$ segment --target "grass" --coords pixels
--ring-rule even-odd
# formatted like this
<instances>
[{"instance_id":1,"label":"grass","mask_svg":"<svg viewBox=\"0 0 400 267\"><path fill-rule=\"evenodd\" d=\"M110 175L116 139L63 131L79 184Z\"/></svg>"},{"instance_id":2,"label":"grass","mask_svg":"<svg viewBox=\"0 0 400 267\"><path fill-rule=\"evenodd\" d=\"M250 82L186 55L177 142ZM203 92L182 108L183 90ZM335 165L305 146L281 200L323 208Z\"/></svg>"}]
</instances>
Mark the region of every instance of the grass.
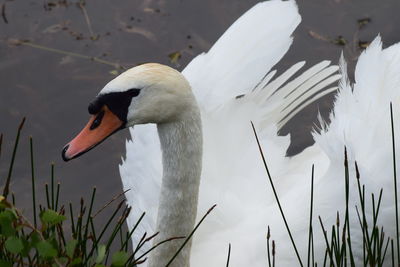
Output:
<instances>
[{"instance_id":1,"label":"grass","mask_svg":"<svg viewBox=\"0 0 400 267\"><path fill-rule=\"evenodd\" d=\"M157 233L148 237L146 232L133 248L130 239L145 215L144 212L131 231L125 231L123 226L131 210L122 198L124 192L112 199L96 212L93 208L96 201L96 187L92 191L89 203L81 199L78 208L79 212L75 215L72 203L64 204L60 203L61 184L54 184L54 165L52 165L50 183L45 185L45 204L37 203L36 194L34 148L33 138L29 138L32 193L32 201L33 219L26 218L15 205L15 195L9 190L20 137L25 120L23 119L18 129L2 195L0 197L0 266L91 266L95 267L114 266L137 266L146 261L149 253L159 246L176 239L182 239L182 245L165 266L169 266L187 243L204 220L216 206L211 207L187 237L172 237L156 244L143 254L138 253L145 244L153 241ZM345 213L342 219L337 211L336 223L330 226L324 225L322 218L318 217L319 227L322 232L325 244L324 261L317 263L315 259L313 218L314 194L314 165L311 170L311 180L310 207L308 233L308 242L302 245L307 247L306 259L301 257L294 239L274 185L256 130L252 125L266 172L298 262L298 266L356 266L355 253L351 233L349 209L356 209L357 218L362 234L362 260L364 266L399 266L400 260L399 244L396 159L393 113L391 105L394 199L397 233L395 237L386 236L383 227L378 225L379 214L383 193L381 189L378 195L372 194L368 200L357 163L355 162L355 177L350 177L349 166L346 147L344 151ZM271 234L268 226L266 247L268 267L275 266L277 254L275 240L271 240ZM359 206L351 207L349 203L349 182L354 178L357 182ZM105 223L96 220L97 215L106 209L111 208L111 204L118 201L118 204ZM226 263L229 267L232 250L229 243ZM370 201L372 211L367 211L366 201ZM0 156L4 137L0 134ZM387 257L389 250L392 257Z\"/></svg>"},{"instance_id":2,"label":"grass","mask_svg":"<svg viewBox=\"0 0 400 267\"><path fill-rule=\"evenodd\" d=\"M349 164L346 147L344 148L345 210L343 225L340 224L341 219L337 211L336 225L330 226L330 232L323 223L322 218L318 216L319 224L324 236L326 248L325 251L324 262L320 263L315 262L314 251L313 211L314 179L314 166L312 166L310 202L309 233L307 255L307 260L303 259L307 266L347 266L356 267L356 262L354 256L355 252L352 243L349 218L349 208L355 208L363 239L362 244L363 266L400 266L399 224L398 217L397 184L395 140L393 113L392 103L390 109L393 166L394 202L396 222L396 236L392 237L386 236L383 227L378 227L378 220L383 191L381 188L378 196L372 193L370 199L372 206L372 218L367 218L369 213L366 209L366 203L367 199L365 191L365 185L360 184L362 179L356 161L355 165L358 194L360 206L350 207L349 202L349 185L350 179L349 168ZM298 251L297 246L290 230L290 227L280 203L274 184L255 128L252 122L253 130L265 169L283 220L285 225L298 261L299 266L304 266L302 259ZM267 247L268 267L275 266L275 255L274 240L272 240L272 250L270 247L270 240L271 236L269 227L268 225L267 242ZM391 259L386 256L390 245ZM368 221L372 221L372 225L368 225ZM396 240L396 246L393 245Z\"/></svg>"},{"instance_id":3,"label":"grass","mask_svg":"<svg viewBox=\"0 0 400 267\"><path fill-rule=\"evenodd\" d=\"M182 239L184 243L170 260L168 265L172 263L176 257L215 206L210 209L187 237L172 237L155 244L148 250L140 254L141 249L145 244L153 242L158 233L148 236L146 232L133 248L131 242L131 237L145 215L144 212L131 231L124 231L124 225L132 209L125 204L125 199L121 199L125 192L113 198L96 213L93 208L96 201L96 187L92 191L89 204L81 198L78 208L80 212L76 214L72 203L64 204L59 203L61 185L54 182L54 165L51 166L51 176L50 183L45 185L45 204L37 203L36 194L34 150L34 143L31 136L29 140L32 193L32 201L33 219L28 219L15 205L15 195L9 190L20 137L25 120L23 119L18 129L10 162L9 169L5 182L3 192L0 196L0 267L21 266L43 267L48 266L92 266L96 267L113 266L137 266L146 261L149 253L158 247L173 240ZM111 204L119 201L117 206L105 223L96 219L97 215L105 210L111 208ZM0 156L3 140L2 134L0 135Z\"/></svg>"}]
</instances>

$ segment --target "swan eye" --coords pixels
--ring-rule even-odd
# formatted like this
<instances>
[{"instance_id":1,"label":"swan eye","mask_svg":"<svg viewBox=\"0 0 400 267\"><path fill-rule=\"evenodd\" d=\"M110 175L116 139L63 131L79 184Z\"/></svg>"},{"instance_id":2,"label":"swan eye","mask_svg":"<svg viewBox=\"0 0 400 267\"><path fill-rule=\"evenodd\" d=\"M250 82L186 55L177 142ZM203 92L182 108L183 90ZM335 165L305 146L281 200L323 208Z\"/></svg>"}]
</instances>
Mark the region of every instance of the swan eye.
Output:
<instances>
[{"instance_id":1,"label":"swan eye","mask_svg":"<svg viewBox=\"0 0 400 267\"><path fill-rule=\"evenodd\" d=\"M90 130L94 130L95 129L100 125L105 113L104 110L102 111L98 114L93 122L90 127Z\"/></svg>"},{"instance_id":2,"label":"swan eye","mask_svg":"<svg viewBox=\"0 0 400 267\"><path fill-rule=\"evenodd\" d=\"M127 119L127 115L129 106L133 98L139 95L141 90L133 88L126 91L120 92L113 92L99 95L89 104L88 109L89 114L94 115L98 114L96 118L91 125L90 129L94 129L99 126L104 115L104 112L101 111L104 106L107 106L111 112L115 115L122 121L126 123Z\"/></svg>"}]
</instances>

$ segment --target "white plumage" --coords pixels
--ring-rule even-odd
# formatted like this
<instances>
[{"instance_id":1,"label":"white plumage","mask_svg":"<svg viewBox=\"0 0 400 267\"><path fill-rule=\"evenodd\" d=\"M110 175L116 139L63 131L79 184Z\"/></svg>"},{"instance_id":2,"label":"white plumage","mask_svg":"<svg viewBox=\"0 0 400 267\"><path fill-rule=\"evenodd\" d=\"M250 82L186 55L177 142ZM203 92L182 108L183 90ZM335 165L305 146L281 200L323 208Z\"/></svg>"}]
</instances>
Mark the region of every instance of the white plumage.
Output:
<instances>
[{"instance_id":1,"label":"white plumage","mask_svg":"<svg viewBox=\"0 0 400 267\"><path fill-rule=\"evenodd\" d=\"M291 35L300 21L295 1L271 1L258 4L236 21L208 52L197 57L187 66L183 73L190 83L200 108L203 127L203 164L197 217L201 217L213 204L219 205L195 233L191 256L191 266L225 266L228 244L232 243L232 252L230 266L266 266L266 233L268 223L272 226L273 233L282 233L281 252L285 258L294 259L285 232L273 226L282 224L259 154L250 125L251 120L255 123L267 152L273 174L277 179L276 184L285 206L293 196L300 194L305 207L309 207L301 189L309 189L308 180L314 155L320 152L310 149L297 158L303 158L300 165L285 157L286 150L289 144L289 137L277 137L277 130L283 125L304 106L337 88L333 83L339 79L338 66L329 66L329 61L324 61L314 66L296 78L292 78L305 62L297 63L280 76L273 79L275 72L270 70L287 51L292 41ZM154 125L135 126L131 131L133 141L127 141L127 155L120 168L124 189L131 189L126 195L129 204L134 208L128 220L129 227L133 227L142 212L146 210L146 215L135 232L134 243L146 232L150 235L155 232L162 173L160 142ZM319 168L326 168L329 162L325 161ZM303 172L307 165L307 173ZM149 244L143 251L149 248Z\"/></svg>"},{"instance_id":2,"label":"white plumage","mask_svg":"<svg viewBox=\"0 0 400 267\"><path fill-rule=\"evenodd\" d=\"M383 190L377 227L384 227L385 241L396 236L391 129L389 106L393 102L395 134L400 132L399 108L400 100L400 43L383 50L380 37L376 38L359 58L355 71L355 83L351 85L347 77L346 63L341 59L341 75L337 74L338 67L324 60L297 76L297 72L305 65L300 61L278 77L272 67L287 51L292 41L291 35L300 21L295 2L274 0L258 4L237 20L208 52L195 58L181 74L172 68L158 64L145 64L132 68L108 83L89 106L90 120L80 133L63 148L62 157L67 161L80 156L120 129L130 126L133 140L126 143L127 154L120 167L121 176L128 204L134 208L127 221L131 230L145 210L146 214L133 235L134 246L142 236L159 232L154 242L189 234L197 221L214 204L218 205L175 259L171 267L225 266L228 244L233 245L229 267L247 266L258 267L267 266L267 226L271 226L271 239L276 240L276 266L295 266L299 264L291 243L260 156L250 122L254 122L265 154L276 190L304 265L307 259L311 166L315 165L313 237L316 261L321 267L327 247L316 217L321 216L329 235L339 213L343 225L345 209L344 148L347 148L349 171L349 221L355 266L363 266L363 237L355 207L360 205L357 180L365 185L366 215L370 232L372 225L371 192L378 200L379 190ZM294 157L285 157L290 138L276 136L279 129L308 104L339 89L331 116L329 126L320 118L321 129L314 131L315 144ZM145 263L152 267L165 266L182 244L183 240L174 240L156 248ZM377 265L389 266L392 257L390 248L386 254L386 262ZM355 178L355 162L359 165L360 181ZM148 241L139 252L147 251L151 246ZM400 145L395 135L397 152ZM335 84L339 79L339 88Z\"/></svg>"}]
</instances>

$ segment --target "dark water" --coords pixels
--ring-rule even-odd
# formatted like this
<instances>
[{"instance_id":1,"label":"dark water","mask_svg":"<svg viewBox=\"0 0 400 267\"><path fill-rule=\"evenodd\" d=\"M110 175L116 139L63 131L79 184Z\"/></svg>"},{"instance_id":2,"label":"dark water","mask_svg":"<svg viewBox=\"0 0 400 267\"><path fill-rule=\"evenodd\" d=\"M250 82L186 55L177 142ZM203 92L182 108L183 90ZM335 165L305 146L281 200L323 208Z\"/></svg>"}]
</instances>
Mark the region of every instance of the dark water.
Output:
<instances>
[{"instance_id":1,"label":"dark water","mask_svg":"<svg viewBox=\"0 0 400 267\"><path fill-rule=\"evenodd\" d=\"M62 199L76 203L82 195L88 196L92 187L96 185L102 203L121 192L118 164L125 151L124 141L128 136L127 130L114 135L96 149L76 160L66 163L61 160L60 153L63 146L81 129L88 119L87 104L107 82L114 77L111 73L116 67L23 45L15 45L15 40L28 40L33 43L99 58L126 66L132 66L145 62L158 62L171 65L181 70L196 55L208 49L234 20L258 1L242 0L158 0L107 0L87 1L84 10L77 5L77 0L62 1L2 0L4 15L0 19L0 132L4 134L3 152L0 161L0 179L4 179L8 167L12 144L17 126L22 117L27 117L16 162L12 189L18 196L17 202L29 212L31 199L28 136L32 135L34 139L37 178L39 187L49 180L50 172L50 162L55 162L57 180L62 182ZM359 52L359 41L369 42L380 32L386 46L400 41L400 2L396 0L304 0L298 2L303 21L294 34L294 45L276 68L283 70L301 60L307 60L309 66L325 58L337 62L342 49L350 62L350 70ZM313 142L308 134L319 109L325 116L332 106L333 96L328 96L317 104L311 106L292 120L282 133L291 133L293 142L290 153L295 153ZM178 51L182 54L177 64L171 63L168 55ZM97 38L90 38L91 34L83 12L86 11L94 34ZM342 46L334 43L347 43ZM360 23L365 24L360 30Z\"/></svg>"}]
</instances>

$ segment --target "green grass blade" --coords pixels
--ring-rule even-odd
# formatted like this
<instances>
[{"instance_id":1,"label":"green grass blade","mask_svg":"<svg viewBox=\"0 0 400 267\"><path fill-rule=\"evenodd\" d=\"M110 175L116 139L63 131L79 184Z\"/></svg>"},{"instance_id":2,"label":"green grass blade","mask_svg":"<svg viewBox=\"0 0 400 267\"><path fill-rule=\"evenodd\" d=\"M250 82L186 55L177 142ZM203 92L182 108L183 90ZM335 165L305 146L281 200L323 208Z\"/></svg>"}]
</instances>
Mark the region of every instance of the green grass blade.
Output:
<instances>
[{"instance_id":1,"label":"green grass blade","mask_svg":"<svg viewBox=\"0 0 400 267\"><path fill-rule=\"evenodd\" d=\"M312 227L313 209L313 201L314 183L314 163L312 166L311 178L311 182L310 201L310 207L309 226L309 231L308 236L309 238L308 243L307 262L307 266L310 267L311 253L311 247L312 231ZM312 264L313 266L313 263Z\"/></svg>"},{"instance_id":2,"label":"green grass blade","mask_svg":"<svg viewBox=\"0 0 400 267\"><path fill-rule=\"evenodd\" d=\"M392 262L392 267L395 267L394 255L395 253L394 252L394 248L393 239L391 239L391 248Z\"/></svg>"},{"instance_id":3,"label":"green grass blade","mask_svg":"<svg viewBox=\"0 0 400 267\"><path fill-rule=\"evenodd\" d=\"M226 264L226 267L229 267L230 258L231 252L231 245L229 242L228 253Z\"/></svg>"},{"instance_id":4,"label":"green grass blade","mask_svg":"<svg viewBox=\"0 0 400 267\"><path fill-rule=\"evenodd\" d=\"M59 200L60 190L60 184L58 181L57 186L56 194L55 207L55 211L59 210L58 209Z\"/></svg>"},{"instance_id":5,"label":"green grass blade","mask_svg":"<svg viewBox=\"0 0 400 267\"><path fill-rule=\"evenodd\" d=\"M90 222L89 223L91 216L95 197L96 193L96 187L94 187L93 190L89 207L89 210L87 216L86 222L84 228L85 226L84 237L84 241L83 246L86 247L86 244Z\"/></svg>"},{"instance_id":6,"label":"green grass blade","mask_svg":"<svg viewBox=\"0 0 400 267\"><path fill-rule=\"evenodd\" d=\"M270 236L271 238L270 232L270 228L268 225L267 236L267 254L268 262L268 266L271 267L270 251L270 246L269 248L270 240Z\"/></svg>"},{"instance_id":7,"label":"green grass blade","mask_svg":"<svg viewBox=\"0 0 400 267\"><path fill-rule=\"evenodd\" d=\"M47 183L46 182L45 187L46 198L47 208L50 209L51 209L51 203L49 191L49 187Z\"/></svg>"},{"instance_id":8,"label":"green grass blade","mask_svg":"<svg viewBox=\"0 0 400 267\"><path fill-rule=\"evenodd\" d=\"M396 226L396 234L397 254L397 264L400 264L400 250L399 229L398 208L397 183L397 176L396 159L395 138L394 126L393 111L392 103L390 103L390 112L391 124L392 144L393 165L394 190L395 196L395 206Z\"/></svg>"},{"instance_id":9,"label":"green grass blade","mask_svg":"<svg viewBox=\"0 0 400 267\"><path fill-rule=\"evenodd\" d=\"M51 209L55 210L55 201L54 184L54 163L52 163L51 166Z\"/></svg>"},{"instance_id":10,"label":"green grass blade","mask_svg":"<svg viewBox=\"0 0 400 267\"><path fill-rule=\"evenodd\" d=\"M183 239L186 237L171 237L173 238L169 238L158 243L145 252L139 257L136 260L135 258L135 263L138 264L143 260L146 255L148 255L148 254L159 246L165 243L176 240ZM152 236L146 239L146 240L150 240L154 238L158 233L157 233ZM130 260L133 260L134 254L132 254Z\"/></svg>"},{"instance_id":11,"label":"green grass blade","mask_svg":"<svg viewBox=\"0 0 400 267\"><path fill-rule=\"evenodd\" d=\"M123 250L124 246L126 250L128 246L128 243L131 237L139 224L142 220L145 215L145 213L144 211L138 220L135 225L129 233L126 239L121 248L121 250Z\"/></svg>"},{"instance_id":12,"label":"green grass blade","mask_svg":"<svg viewBox=\"0 0 400 267\"><path fill-rule=\"evenodd\" d=\"M275 242L276 241L272 240L272 266L275 267L275 261L276 249Z\"/></svg>"},{"instance_id":13,"label":"green grass blade","mask_svg":"<svg viewBox=\"0 0 400 267\"><path fill-rule=\"evenodd\" d=\"M97 249L98 244L106 231L110 225L112 221L122 206L125 201L124 200L120 202L109 219L104 226L98 237L95 241L92 247L92 248L86 258L86 262L89 260L95 250L96 249Z\"/></svg>"},{"instance_id":14,"label":"green grass blade","mask_svg":"<svg viewBox=\"0 0 400 267\"><path fill-rule=\"evenodd\" d=\"M3 194L3 195L7 200L7 197L9 193L9 189L11 178L17 150L19 142L21 131L24 125L25 121L25 117L24 117L21 122L18 128L13 150L10 164L8 173L4 187Z\"/></svg>"},{"instance_id":15,"label":"green grass blade","mask_svg":"<svg viewBox=\"0 0 400 267\"><path fill-rule=\"evenodd\" d=\"M35 178L34 164L33 145L33 140L31 135L29 139L30 143L30 155L31 171L31 175L32 193L32 198L33 212L34 226L36 229L37 225L37 221L36 204L36 197Z\"/></svg>"},{"instance_id":16,"label":"green grass blade","mask_svg":"<svg viewBox=\"0 0 400 267\"><path fill-rule=\"evenodd\" d=\"M216 204L214 204L206 213L202 218L191 232L189 235L182 244L178 250L174 255L168 262L165 267L168 267L178 255L180 252L189 241L198 228L204 220L211 212L216 206Z\"/></svg>"},{"instance_id":17,"label":"green grass blade","mask_svg":"<svg viewBox=\"0 0 400 267\"><path fill-rule=\"evenodd\" d=\"M130 212L131 208L131 207L126 206L122 213L122 214L121 218L120 218L115 226L111 235L108 241L106 246L106 250L109 250L111 245L113 242L115 238L119 231L119 230L125 222Z\"/></svg>"},{"instance_id":18,"label":"green grass blade","mask_svg":"<svg viewBox=\"0 0 400 267\"><path fill-rule=\"evenodd\" d=\"M383 265L385 258L385 257L387 253L388 247L390 242L390 238L388 237L386 245L384 251L380 265L380 266L384 266Z\"/></svg>"},{"instance_id":19,"label":"green grass blade","mask_svg":"<svg viewBox=\"0 0 400 267\"><path fill-rule=\"evenodd\" d=\"M0 159L1 157L2 149L3 135L1 132L0 137Z\"/></svg>"},{"instance_id":20,"label":"green grass blade","mask_svg":"<svg viewBox=\"0 0 400 267\"><path fill-rule=\"evenodd\" d=\"M319 216L318 215L319 220L323 233L326 245L326 250L332 264L333 262L331 246L330 247L329 242L327 236L327 232L324 227L322 221L321 217ZM324 262L324 266L325 266L325 264ZM323 261L326 262L325 260Z\"/></svg>"},{"instance_id":21,"label":"green grass blade","mask_svg":"<svg viewBox=\"0 0 400 267\"><path fill-rule=\"evenodd\" d=\"M294 249L298 260L300 265L300 266L304 267L302 262L298 251L292 235L285 216L282 208L275 188L267 165L266 161L260 142L255 128L253 122L251 122L251 124L257 143L261 157L269 179L269 181L273 190L274 195L276 200L282 217L287 230Z\"/></svg>"},{"instance_id":22,"label":"green grass blade","mask_svg":"<svg viewBox=\"0 0 400 267\"><path fill-rule=\"evenodd\" d=\"M75 228L76 230L75 226L73 212L72 204L70 201L69 206L70 215L71 223L71 227L72 235L76 240L76 233Z\"/></svg>"}]
</instances>

